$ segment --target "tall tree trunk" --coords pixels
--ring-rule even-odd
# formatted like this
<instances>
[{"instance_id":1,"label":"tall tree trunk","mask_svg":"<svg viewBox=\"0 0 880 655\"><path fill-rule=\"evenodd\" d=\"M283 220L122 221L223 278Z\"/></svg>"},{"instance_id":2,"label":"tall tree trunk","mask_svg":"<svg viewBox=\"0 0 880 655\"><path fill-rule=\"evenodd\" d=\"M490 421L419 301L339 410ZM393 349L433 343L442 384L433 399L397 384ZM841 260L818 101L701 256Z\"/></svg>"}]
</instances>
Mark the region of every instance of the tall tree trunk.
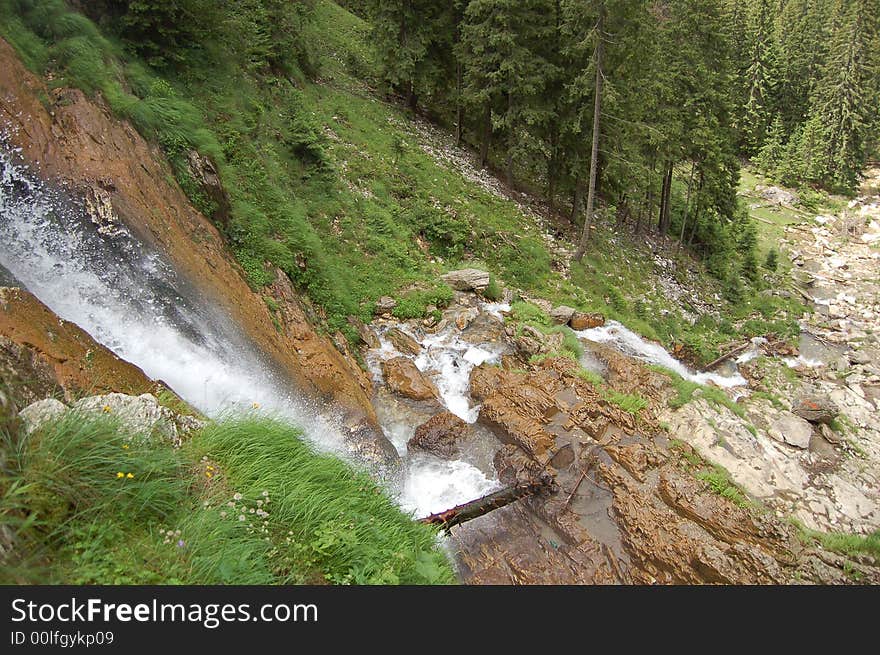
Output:
<instances>
[{"instance_id":1,"label":"tall tree trunk","mask_svg":"<svg viewBox=\"0 0 880 655\"><path fill-rule=\"evenodd\" d=\"M514 160L513 155L516 136L516 123L512 119L514 112L514 102L512 93L507 93L508 103L507 109L508 117L508 131L506 143L506 153L505 174L507 187L512 190L514 186L514 179L513 170Z\"/></svg>"},{"instance_id":2,"label":"tall tree trunk","mask_svg":"<svg viewBox=\"0 0 880 655\"><path fill-rule=\"evenodd\" d=\"M482 120L480 150L480 166L485 168L487 161L492 131L491 126L491 107L488 100L484 108L484 114Z\"/></svg>"},{"instance_id":3,"label":"tall tree trunk","mask_svg":"<svg viewBox=\"0 0 880 655\"><path fill-rule=\"evenodd\" d=\"M629 211L629 207L626 195L624 194L618 204L617 209L617 219L616 226L619 228L625 224L628 217Z\"/></svg>"},{"instance_id":4,"label":"tall tree trunk","mask_svg":"<svg viewBox=\"0 0 880 655\"><path fill-rule=\"evenodd\" d=\"M583 184L579 174L575 181L575 182L572 200L572 209L570 217L570 221L572 224L576 224L579 211L583 196Z\"/></svg>"},{"instance_id":5,"label":"tall tree trunk","mask_svg":"<svg viewBox=\"0 0 880 655\"><path fill-rule=\"evenodd\" d=\"M676 254L679 250L683 243L684 237L689 211L691 193L695 172L696 162L692 162L692 166L687 186L686 199L680 234L677 246L676 247Z\"/></svg>"},{"instance_id":6,"label":"tall tree trunk","mask_svg":"<svg viewBox=\"0 0 880 655\"><path fill-rule=\"evenodd\" d=\"M664 175L661 193L661 199L658 224L658 230L661 235L665 235L668 232L670 211L671 189L673 169L672 163L668 162Z\"/></svg>"},{"instance_id":7,"label":"tall tree trunk","mask_svg":"<svg viewBox=\"0 0 880 655\"><path fill-rule=\"evenodd\" d=\"M597 43L595 51L596 73L593 125L593 133L590 168L589 186L586 211L583 230L578 247L574 257L575 261L580 262L583 258L590 235L595 200L596 180L598 164L598 155L603 76L604 34L605 5L604 0L599 1L599 13L597 25Z\"/></svg>"},{"instance_id":8,"label":"tall tree trunk","mask_svg":"<svg viewBox=\"0 0 880 655\"><path fill-rule=\"evenodd\" d=\"M456 128L455 135L456 145L460 146L462 142L463 132L463 122L464 114L462 100L462 66L460 62L456 66Z\"/></svg>"}]
</instances>

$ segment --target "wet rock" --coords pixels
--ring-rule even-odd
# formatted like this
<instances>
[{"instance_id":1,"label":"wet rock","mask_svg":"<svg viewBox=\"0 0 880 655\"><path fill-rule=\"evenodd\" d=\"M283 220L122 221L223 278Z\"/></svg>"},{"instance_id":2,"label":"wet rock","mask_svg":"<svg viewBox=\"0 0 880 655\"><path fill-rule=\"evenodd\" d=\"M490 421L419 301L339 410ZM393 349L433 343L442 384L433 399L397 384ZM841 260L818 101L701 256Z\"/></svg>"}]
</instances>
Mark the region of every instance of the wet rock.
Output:
<instances>
[{"instance_id":1,"label":"wet rock","mask_svg":"<svg viewBox=\"0 0 880 655\"><path fill-rule=\"evenodd\" d=\"M479 314L479 310L475 308L470 308L458 313L455 318L456 327L461 331L465 330Z\"/></svg>"},{"instance_id":2,"label":"wet rock","mask_svg":"<svg viewBox=\"0 0 880 655\"><path fill-rule=\"evenodd\" d=\"M360 421L352 425L342 425L347 448L357 456L359 460L369 463L381 471L382 467L386 468L398 462L399 456L395 447L378 428L366 421Z\"/></svg>"},{"instance_id":3,"label":"wet rock","mask_svg":"<svg viewBox=\"0 0 880 655\"><path fill-rule=\"evenodd\" d=\"M505 334L503 322L491 314L479 313L462 332L461 336L463 340L475 345L481 345L491 343L499 343L505 341Z\"/></svg>"},{"instance_id":4,"label":"wet rock","mask_svg":"<svg viewBox=\"0 0 880 655\"><path fill-rule=\"evenodd\" d=\"M376 302L376 313L381 314L387 314L391 312L397 305L397 301L393 298L388 296L381 296Z\"/></svg>"},{"instance_id":5,"label":"wet rock","mask_svg":"<svg viewBox=\"0 0 880 655\"><path fill-rule=\"evenodd\" d=\"M537 386L541 383L536 379L533 384L524 382L526 377L501 371L497 379L497 386L483 401L478 420L495 433L501 442L518 446L534 460L543 464L550 458L555 441L554 437L544 427L543 420L547 412L556 405L552 392L547 386ZM486 386L490 373L485 372L471 378L477 385ZM479 389L481 393L488 389Z\"/></svg>"},{"instance_id":6,"label":"wet rock","mask_svg":"<svg viewBox=\"0 0 880 655\"><path fill-rule=\"evenodd\" d=\"M43 425L50 422L58 420L67 410L67 406L63 403L53 398L47 398L30 404L19 412L19 417L21 420L26 434L30 435L37 430Z\"/></svg>"},{"instance_id":7,"label":"wet rock","mask_svg":"<svg viewBox=\"0 0 880 655\"><path fill-rule=\"evenodd\" d=\"M557 324L563 325L569 323L576 311L573 307L562 305L553 308L549 314L552 320Z\"/></svg>"},{"instance_id":8,"label":"wet rock","mask_svg":"<svg viewBox=\"0 0 880 655\"><path fill-rule=\"evenodd\" d=\"M812 427L807 421L800 417L783 411L780 416L773 421L770 425L767 432L770 437L780 442L803 449L809 448L810 440L812 433Z\"/></svg>"},{"instance_id":9,"label":"wet rock","mask_svg":"<svg viewBox=\"0 0 880 655\"><path fill-rule=\"evenodd\" d=\"M490 395L498 388L502 381L507 378L510 374L498 367L487 364L483 364L475 367L471 370L469 381L471 396L478 401L482 401Z\"/></svg>"},{"instance_id":10,"label":"wet rock","mask_svg":"<svg viewBox=\"0 0 880 655\"><path fill-rule=\"evenodd\" d=\"M20 408L37 400L56 395L69 400L84 391L120 391L125 393L138 394L154 390L157 386L139 368L121 359L74 324L61 319L29 292L15 288L0 288L0 380L9 383L15 403Z\"/></svg>"},{"instance_id":11,"label":"wet rock","mask_svg":"<svg viewBox=\"0 0 880 655\"><path fill-rule=\"evenodd\" d=\"M439 457L449 459L459 454L459 442L466 438L469 432L469 424L447 410L434 416L426 422L416 428L414 435L408 442L408 448L422 450L433 454Z\"/></svg>"},{"instance_id":12,"label":"wet rock","mask_svg":"<svg viewBox=\"0 0 880 655\"><path fill-rule=\"evenodd\" d=\"M796 415L812 423L821 424L828 424L832 422L838 414L839 410L833 401L828 396L818 395L808 395L800 397L794 404L791 411Z\"/></svg>"},{"instance_id":13,"label":"wet rock","mask_svg":"<svg viewBox=\"0 0 880 655\"><path fill-rule=\"evenodd\" d=\"M483 291L489 286L490 280L490 276L488 272L475 269L462 269L447 273L440 278L454 289L460 291Z\"/></svg>"},{"instance_id":14,"label":"wet rock","mask_svg":"<svg viewBox=\"0 0 880 655\"><path fill-rule=\"evenodd\" d=\"M120 221L113 208L111 196L106 190L98 186L91 186L86 190L85 201L85 210L93 224L97 226L98 233L108 237L114 237L126 233Z\"/></svg>"},{"instance_id":15,"label":"wet rock","mask_svg":"<svg viewBox=\"0 0 880 655\"><path fill-rule=\"evenodd\" d=\"M599 327L605 324L605 318L602 314L594 313L575 312L571 317L569 322L570 326L573 330L577 331Z\"/></svg>"},{"instance_id":16,"label":"wet rock","mask_svg":"<svg viewBox=\"0 0 880 655\"><path fill-rule=\"evenodd\" d=\"M383 361L381 365L383 374L388 385L394 392L414 400L428 400L438 396L438 391L432 382L420 372L411 359L401 356Z\"/></svg>"},{"instance_id":17,"label":"wet rock","mask_svg":"<svg viewBox=\"0 0 880 655\"><path fill-rule=\"evenodd\" d=\"M356 317L348 317L349 324L356 330L361 341L370 349L379 348L381 344L375 332L368 326Z\"/></svg>"},{"instance_id":18,"label":"wet rock","mask_svg":"<svg viewBox=\"0 0 880 655\"><path fill-rule=\"evenodd\" d=\"M405 332L395 327L388 330L385 334L385 336L399 352L412 355L417 355L421 352L422 348L420 344L415 339Z\"/></svg>"}]
</instances>

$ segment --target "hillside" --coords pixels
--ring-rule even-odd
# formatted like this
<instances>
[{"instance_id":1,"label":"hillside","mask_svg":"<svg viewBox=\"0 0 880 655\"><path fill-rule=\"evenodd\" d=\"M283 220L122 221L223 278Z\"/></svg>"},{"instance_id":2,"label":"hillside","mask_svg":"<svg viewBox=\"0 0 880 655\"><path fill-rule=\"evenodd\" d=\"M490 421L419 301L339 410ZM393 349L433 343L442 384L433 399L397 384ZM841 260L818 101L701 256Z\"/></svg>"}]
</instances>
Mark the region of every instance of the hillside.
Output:
<instances>
[{"instance_id":1,"label":"hillside","mask_svg":"<svg viewBox=\"0 0 880 655\"><path fill-rule=\"evenodd\" d=\"M836 129L828 116L789 116L787 101L817 99L847 27L858 24L867 62L879 51L862 0L841 1L830 44L810 82L784 76L765 93L734 36L787 48L785 17L800 0L781 3L773 25L760 23L762 0L749 1L746 25L726 0L524 3L506 8L489 0L458 4L253 0L233 3L0 0L0 283L0 321L0 378L4 436L2 553L15 582L122 583L355 583L703 584L876 583L880 444L876 279L878 220L876 169L865 168L877 136L868 118L852 122L859 148L800 169L818 132ZM524 487L533 495L440 535L417 520L487 494ZM110 399L163 417L138 438ZM272 497L277 513L267 517L259 495ZM230 501L245 525L228 525ZM761 67L778 55L755 51Z\"/></svg>"}]
</instances>

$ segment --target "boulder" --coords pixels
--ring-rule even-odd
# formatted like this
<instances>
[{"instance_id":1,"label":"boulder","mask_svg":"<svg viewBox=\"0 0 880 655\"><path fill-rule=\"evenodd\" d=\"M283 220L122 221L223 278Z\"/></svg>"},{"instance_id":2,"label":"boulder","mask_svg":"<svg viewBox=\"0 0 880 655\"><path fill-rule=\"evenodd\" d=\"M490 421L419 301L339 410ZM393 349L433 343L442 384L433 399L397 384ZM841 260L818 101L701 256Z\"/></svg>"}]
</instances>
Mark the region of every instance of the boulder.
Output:
<instances>
[{"instance_id":1,"label":"boulder","mask_svg":"<svg viewBox=\"0 0 880 655\"><path fill-rule=\"evenodd\" d=\"M488 272L483 271L476 269L459 269L461 270L451 271L442 276L441 279L454 289L460 291L483 291L489 286L490 280L490 276Z\"/></svg>"},{"instance_id":2,"label":"boulder","mask_svg":"<svg viewBox=\"0 0 880 655\"><path fill-rule=\"evenodd\" d=\"M399 352L412 355L418 355L422 349L419 343L412 337L400 329L395 327L390 329L386 332L385 336Z\"/></svg>"},{"instance_id":3,"label":"boulder","mask_svg":"<svg viewBox=\"0 0 880 655\"><path fill-rule=\"evenodd\" d=\"M376 312L380 314L390 313L396 306L397 302L394 298L387 296L381 296L376 302Z\"/></svg>"},{"instance_id":4,"label":"boulder","mask_svg":"<svg viewBox=\"0 0 880 655\"><path fill-rule=\"evenodd\" d=\"M386 382L391 390L405 397L415 400L429 400L438 396L438 391L432 382L425 376L421 372L409 358L399 356L382 362L381 366Z\"/></svg>"},{"instance_id":5,"label":"boulder","mask_svg":"<svg viewBox=\"0 0 880 655\"><path fill-rule=\"evenodd\" d=\"M763 199L773 204L793 206L797 204L799 200L798 196L794 193L776 186L769 186L757 185L754 190L759 192Z\"/></svg>"},{"instance_id":6,"label":"boulder","mask_svg":"<svg viewBox=\"0 0 880 655\"><path fill-rule=\"evenodd\" d=\"M469 427L467 423L447 410L434 416L426 422L416 428L414 435L408 442L408 448L412 450L422 450L447 459L454 457L459 453L459 442L468 435Z\"/></svg>"},{"instance_id":7,"label":"boulder","mask_svg":"<svg viewBox=\"0 0 880 655\"><path fill-rule=\"evenodd\" d=\"M181 445L181 432L194 430L205 423L191 417L179 416L170 409L161 405L155 396L149 393L133 396L120 393L109 393L109 394L87 397L73 403L71 408L76 411L89 414L102 414L118 419L122 427L135 435L146 437L157 435L170 441L175 445ZM178 418L182 419L184 430L180 430Z\"/></svg>"},{"instance_id":8,"label":"boulder","mask_svg":"<svg viewBox=\"0 0 880 655\"><path fill-rule=\"evenodd\" d=\"M785 412L771 423L768 430L768 435L772 438L778 441L798 448L805 449L809 448L810 441L812 434L812 426L804 419L791 413Z\"/></svg>"},{"instance_id":9,"label":"boulder","mask_svg":"<svg viewBox=\"0 0 880 655\"><path fill-rule=\"evenodd\" d=\"M569 323L576 311L573 307L562 305L561 306L555 307L549 312L551 319L557 324L564 325Z\"/></svg>"},{"instance_id":10,"label":"boulder","mask_svg":"<svg viewBox=\"0 0 880 655\"><path fill-rule=\"evenodd\" d=\"M23 409L18 413L21 420L26 434L30 435L45 424L59 419L67 410L67 406L56 399L52 398L48 398L34 402Z\"/></svg>"},{"instance_id":11,"label":"boulder","mask_svg":"<svg viewBox=\"0 0 880 655\"><path fill-rule=\"evenodd\" d=\"M602 314L596 313L575 312L570 319L569 324L572 329L577 331L599 327L605 324L605 318Z\"/></svg>"},{"instance_id":12,"label":"boulder","mask_svg":"<svg viewBox=\"0 0 880 655\"><path fill-rule=\"evenodd\" d=\"M837 407L830 397L818 395L810 395L799 398L792 407L792 413L812 423L821 424L828 424L832 422L839 412Z\"/></svg>"}]
</instances>

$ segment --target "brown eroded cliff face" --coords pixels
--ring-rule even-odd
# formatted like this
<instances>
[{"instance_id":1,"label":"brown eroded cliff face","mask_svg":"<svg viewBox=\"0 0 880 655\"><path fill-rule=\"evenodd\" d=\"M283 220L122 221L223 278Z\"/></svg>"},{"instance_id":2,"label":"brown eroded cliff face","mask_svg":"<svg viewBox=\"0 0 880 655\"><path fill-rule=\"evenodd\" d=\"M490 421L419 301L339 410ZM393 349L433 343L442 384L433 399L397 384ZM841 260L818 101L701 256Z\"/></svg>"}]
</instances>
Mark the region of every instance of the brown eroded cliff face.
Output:
<instances>
[{"instance_id":1,"label":"brown eroded cliff face","mask_svg":"<svg viewBox=\"0 0 880 655\"><path fill-rule=\"evenodd\" d=\"M132 395L161 391L161 385L153 381L139 368L121 359L73 323L59 319L52 311L27 291L15 288L0 287L0 382L12 393L12 399L19 409L34 401L53 395L68 401L81 394L110 392L115 391Z\"/></svg>"},{"instance_id":2,"label":"brown eroded cliff face","mask_svg":"<svg viewBox=\"0 0 880 655\"><path fill-rule=\"evenodd\" d=\"M101 102L88 99L81 91L70 89L48 90L41 80L24 68L11 46L0 38L0 122L12 147L20 147L24 158L47 182L66 182L69 188L86 199L97 199L102 220L121 221L141 240L163 253L179 274L210 302L228 312L232 319L289 377L306 394L345 410L347 425L362 434L365 428L382 440L371 403L369 379L355 362L343 356L327 337L319 335L307 319L303 306L285 275L278 270L275 284L269 290L282 308L275 323L262 297L249 288L216 227L193 207L175 182L170 168L159 149L145 141L129 123L115 119Z\"/></svg>"}]
</instances>

